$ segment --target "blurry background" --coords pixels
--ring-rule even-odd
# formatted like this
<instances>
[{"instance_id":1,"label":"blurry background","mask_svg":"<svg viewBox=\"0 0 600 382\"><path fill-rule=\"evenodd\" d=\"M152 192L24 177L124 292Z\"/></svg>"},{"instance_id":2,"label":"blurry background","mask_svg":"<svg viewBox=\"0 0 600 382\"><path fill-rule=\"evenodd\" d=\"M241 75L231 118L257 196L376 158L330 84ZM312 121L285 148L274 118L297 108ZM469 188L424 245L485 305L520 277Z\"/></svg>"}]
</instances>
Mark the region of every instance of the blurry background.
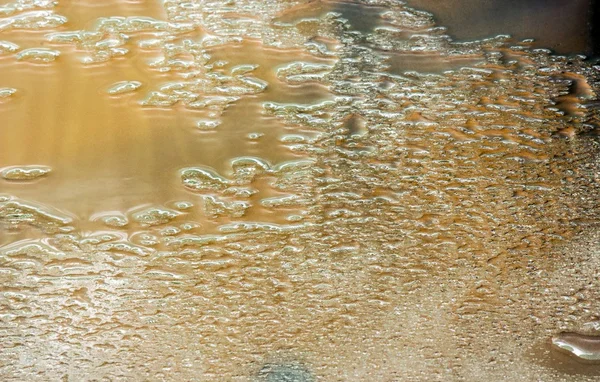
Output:
<instances>
[{"instance_id":1,"label":"blurry background","mask_svg":"<svg viewBox=\"0 0 600 382\"><path fill-rule=\"evenodd\" d=\"M594 0L405 0L409 5L417 9L425 10L434 14L438 24L447 27L449 34L458 40L466 40L477 39L500 34L510 34L516 39L534 38L538 46L550 48L558 53L565 54L571 53L600 54L600 45L598 38L594 39L595 32L594 19L598 17L598 2Z\"/></svg>"}]
</instances>

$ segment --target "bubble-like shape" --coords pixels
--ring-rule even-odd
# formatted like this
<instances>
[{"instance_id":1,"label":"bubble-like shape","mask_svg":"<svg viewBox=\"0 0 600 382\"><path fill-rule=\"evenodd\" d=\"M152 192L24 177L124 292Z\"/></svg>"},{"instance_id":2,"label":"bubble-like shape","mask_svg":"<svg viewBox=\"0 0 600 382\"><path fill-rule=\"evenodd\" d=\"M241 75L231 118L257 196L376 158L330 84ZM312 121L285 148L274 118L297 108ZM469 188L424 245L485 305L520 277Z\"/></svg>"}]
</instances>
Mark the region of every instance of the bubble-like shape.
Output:
<instances>
[{"instance_id":1,"label":"bubble-like shape","mask_svg":"<svg viewBox=\"0 0 600 382\"><path fill-rule=\"evenodd\" d=\"M183 185L188 188L197 191L213 191L224 190L231 182L226 178L217 173L215 170L205 167L197 167L193 168L188 168L182 169L180 173Z\"/></svg>"},{"instance_id":2,"label":"bubble-like shape","mask_svg":"<svg viewBox=\"0 0 600 382\"><path fill-rule=\"evenodd\" d=\"M0 87L0 99L6 99L13 96L17 91L17 89L11 88L2 87L1 89Z\"/></svg>"},{"instance_id":3,"label":"bubble-like shape","mask_svg":"<svg viewBox=\"0 0 600 382\"><path fill-rule=\"evenodd\" d=\"M208 131L216 129L221 123L221 121L216 120L212 120L202 119L204 120L199 120L195 123L198 129Z\"/></svg>"},{"instance_id":4,"label":"bubble-like shape","mask_svg":"<svg viewBox=\"0 0 600 382\"><path fill-rule=\"evenodd\" d=\"M116 95L133 92L140 88L142 85L142 83L138 81L121 81L111 85L107 90L107 93L111 95Z\"/></svg>"},{"instance_id":5,"label":"bubble-like shape","mask_svg":"<svg viewBox=\"0 0 600 382\"><path fill-rule=\"evenodd\" d=\"M60 55L60 52L57 50L45 48L30 48L21 51L16 55L17 59L21 61L38 62L47 63L55 61Z\"/></svg>"},{"instance_id":6,"label":"bubble-like shape","mask_svg":"<svg viewBox=\"0 0 600 382\"><path fill-rule=\"evenodd\" d=\"M29 165L27 166L13 166L1 169L0 175L7 180L31 180L39 178L46 175L50 173L52 169L48 166Z\"/></svg>"},{"instance_id":7,"label":"bubble-like shape","mask_svg":"<svg viewBox=\"0 0 600 382\"><path fill-rule=\"evenodd\" d=\"M173 220L182 214L182 212L177 211L161 207L149 207L132 213L133 220L144 226L153 226L165 224Z\"/></svg>"}]
</instances>

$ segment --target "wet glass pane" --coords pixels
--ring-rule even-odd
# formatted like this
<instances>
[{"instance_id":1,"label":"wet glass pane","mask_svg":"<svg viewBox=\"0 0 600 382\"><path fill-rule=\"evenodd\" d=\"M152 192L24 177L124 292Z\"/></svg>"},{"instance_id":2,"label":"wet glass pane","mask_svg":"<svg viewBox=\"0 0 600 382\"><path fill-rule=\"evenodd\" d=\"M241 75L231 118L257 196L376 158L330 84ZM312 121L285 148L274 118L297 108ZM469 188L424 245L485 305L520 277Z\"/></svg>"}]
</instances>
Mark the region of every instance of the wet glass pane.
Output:
<instances>
[{"instance_id":1,"label":"wet glass pane","mask_svg":"<svg viewBox=\"0 0 600 382\"><path fill-rule=\"evenodd\" d=\"M600 376L599 140L598 135L600 72L598 41L594 39L596 4L583 0L406 0L0 0L0 380L5 381L550 381L597 381Z\"/></svg>"}]
</instances>

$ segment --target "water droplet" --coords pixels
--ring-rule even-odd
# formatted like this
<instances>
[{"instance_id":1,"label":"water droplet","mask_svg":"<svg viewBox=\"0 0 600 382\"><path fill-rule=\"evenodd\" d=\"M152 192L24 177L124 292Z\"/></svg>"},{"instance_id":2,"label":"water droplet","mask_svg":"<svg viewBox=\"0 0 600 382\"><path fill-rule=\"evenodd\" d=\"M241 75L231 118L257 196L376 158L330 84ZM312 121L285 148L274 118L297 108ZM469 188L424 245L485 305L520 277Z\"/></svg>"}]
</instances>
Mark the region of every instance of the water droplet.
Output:
<instances>
[{"instance_id":1,"label":"water droplet","mask_svg":"<svg viewBox=\"0 0 600 382\"><path fill-rule=\"evenodd\" d=\"M45 48L31 48L20 51L17 55L17 59L21 61L40 62L44 63L48 63L56 60L60 56L60 52L56 50Z\"/></svg>"},{"instance_id":2,"label":"water droplet","mask_svg":"<svg viewBox=\"0 0 600 382\"><path fill-rule=\"evenodd\" d=\"M226 188L230 181L222 176L212 169L199 167L195 168L189 168L181 170L181 178L184 186L196 191L213 191L222 190Z\"/></svg>"},{"instance_id":3,"label":"water droplet","mask_svg":"<svg viewBox=\"0 0 600 382\"><path fill-rule=\"evenodd\" d=\"M5 99L13 96L17 91L16 89L12 88L0 88L0 99Z\"/></svg>"},{"instance_id":4,"label":"water droplet","mask_svg":"<svg viewBox=\"0 0 600 382\"><path fill-rule=\"evenodd\" d=\"M114 84L109 87L107 91L109 95L116 95L135 91L141 87L142 83L138 81L122 81Z\"/></svg>"},{"instance_id":5,"label":"water droplet","mask_svg":"<svg viewBox=\"0 0 600 382\"><path fill-rule=\"evenodd\" d=\"M198 120L196 124L197 128L201 130L213 130L217 128L221 123L220 121L216 120Z\"/></svg>"},{"instance_id":6,"label":"water droplet","mask_svg":"<svg viewBox=\"0 0 600 382\"><path fill-rule=\"evenodd\" d=\"M46 175L51 172L51 168L47 166L27 165L29 166L14 166L1 169L0 175L5 179L10 180L31 180L39 178Z\"/></svg>"},{"instance_id":7,"label":"water droplet","mask_svg":"<svg viewBox=\"0 0 600 382\"><path fill-rule=\"evenodd\" d=\"M173 220L182 214L181 212L165 208L159 207L150 207L146 208L143 208L139 211L133 212L131 215L133 220L144 226L152 226L165 224Z\"/></svg>"},{"instance_id":8,"label":"water droplet","mask_svg":"<svg viewBox=\"0 0 600 382\"><path fill-rule=\"evenodd\" d=\"M600 362L600 336L585 335L569 332L564 332L552 338L552 344L557 348L567 352L576 357L582 360L589 361L595 361Z\"/></svg>"}]
</instances>

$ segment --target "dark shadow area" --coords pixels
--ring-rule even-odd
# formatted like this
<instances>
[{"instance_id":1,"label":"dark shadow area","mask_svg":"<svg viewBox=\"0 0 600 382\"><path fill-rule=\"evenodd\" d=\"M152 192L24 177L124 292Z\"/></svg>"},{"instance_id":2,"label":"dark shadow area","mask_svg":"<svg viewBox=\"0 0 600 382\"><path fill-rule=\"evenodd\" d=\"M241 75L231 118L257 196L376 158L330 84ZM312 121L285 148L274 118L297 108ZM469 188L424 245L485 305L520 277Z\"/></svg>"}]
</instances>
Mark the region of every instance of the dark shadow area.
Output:
<instances>
[{"instance_id":1,"label":"dark shadow area","mask_svg":"<svg viewBox=\"0 0 600 382\"><path fill-rule=\"evenodd\" d=\"M598 16L598 0L407 0L408 5L433 13L439 25L447 27L449 34L458 40L478 39L503 34L509 34L517 40L534 38L536 47L549 48L561 54L585 53L598 55L600 51L600 43L596 37L599 33L596 20Z\"/></svg>"},{"instance_id":2,"label":"dark shadow area","mask_svg":"<svg viewBox=\"0 0 600 382\"><path fill-rule=\"evenodd\" d=\"M590 32L591 49L590 53L596 57L600 56L600 0L591 0L591 16L588 25Z\"/></svg>"}]
</instances>

